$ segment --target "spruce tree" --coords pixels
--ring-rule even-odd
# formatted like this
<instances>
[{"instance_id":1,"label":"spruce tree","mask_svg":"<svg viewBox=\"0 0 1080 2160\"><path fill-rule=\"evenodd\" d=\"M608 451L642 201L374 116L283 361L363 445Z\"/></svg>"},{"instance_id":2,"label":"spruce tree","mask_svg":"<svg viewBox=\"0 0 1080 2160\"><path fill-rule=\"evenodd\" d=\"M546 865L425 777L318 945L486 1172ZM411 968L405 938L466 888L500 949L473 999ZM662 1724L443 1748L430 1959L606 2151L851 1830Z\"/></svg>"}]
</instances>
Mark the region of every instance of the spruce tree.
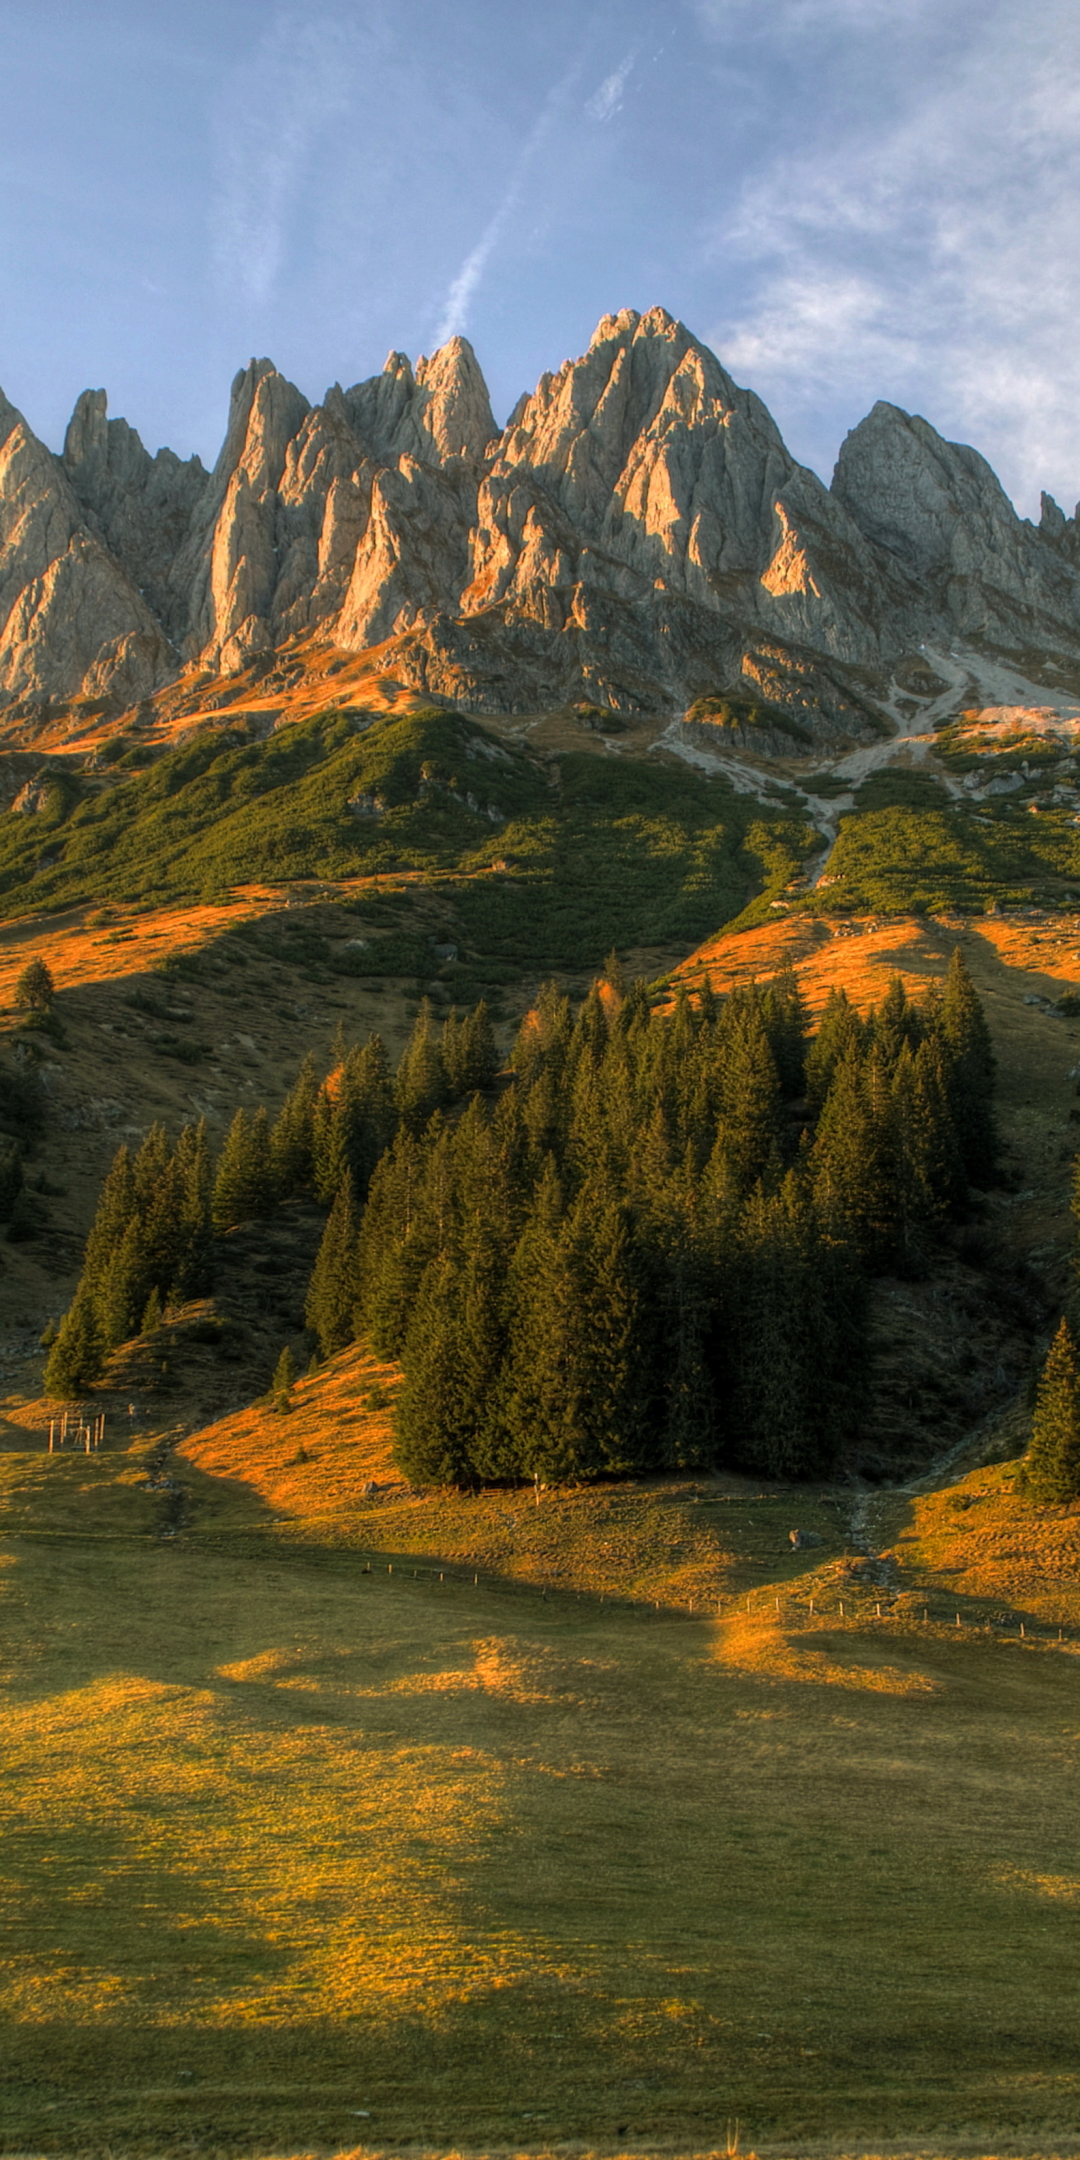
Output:
<instances>
[{"instance_id":1,"label":"spruce tree","mask_svg":"<svg viewBox=\"0 0 1080 2160\"><path fill-rule=\"evenodd\" d=\"M422 1001L410 1040L396 1075L395 1101L398 1117L407 1130L415 1136L420 1134L432 1116L448 1100L448 1085L445 1065L435 1031L430 1001L425 997Z\"/></svg>"},{"instance_id":2,"label":"spruce tree","mask_svg":"<svg viewBox=\"0 0 1080 2160\"><path fill-rule=\"evenodd\" d=\"M834 1071L809 1157L816 1210L831 1239L849 1244L866 1265L877 1265L887 1247L887 1225L883 1220L884 1181L880 1147L880 1125L875 1118L857 1042L853 1038Z\"/></svg>"},{"instance_id":3,"label":"spruce tree","mask_svg":"<svg viewBox=\"0 0 1080 2160\"><path fill-rule=\"evenodd\" d=\"M145 1244L139 1220L133 1216L94 1295L94 1307L104 1345L112 1349L136 1333L152 1282L147 1268Z\"/></svg>"},{"instance_id":4,"label":"spruce tree","mask_svg":"<svg viewBox=\"0 0 1080 2160\"><path fill-rule=\"evenodd\" d=\"M153 1336L162 1325L164 1317L164 1308L160 1291L155 1283L148 1295L141 1317L140 1333L147 1338Z\"/></svg>"},{"instance_id":5,"label":"spruce tree","mask_svg":"<svg viewBox=\"0 0 1080 2160\"><path fill-rule=\"evenodd\" d=\"M173 1158L177 1184L178 1218L177 1252L171 1285L181 1299L208 1294L213 1286L213 1233L211 1215L212 1168L205 1121L201 1119L196 1126L184 1125L179 1136Z\"/></svg>"},{"instance_id":6,"label":"spruce tree","mask_svg":"<svg viewBox=\"0 0 1080 2160\"><path fill-rule=\"evenodd\" d=\"M359 1285L358 1219L351 1173L346 1170L326 1223L315 1264L305 1308L306 1324L315 1332L323 1355L329 1355L345 1347L355 1336Z\"/></svg>"},{"instance_id":7,"label":"spruce tree","mask_svg":"<svg viewBox=\"0 0 1080 2160\"><path fill-rule=\"evenodd\" d=\"M735 1008L726 1028L721 1067L722 1108L721 1124L724 1146L731 1172L745 1193L778 1163L783 1130L780 1087L775 1060L756 998Z\"/></svg>"},{"instance_id":8,"label":"spruce tree","mask_svg":"<svg viewBox=\"0 0 1080 2160\"><path fill-rule=\"evenodd\" d=\"M270 1134L270 1156L274 1189L278 1198L289 1198L304 1191L311 1181L313 1173L313 1145L315 1110L319 1092L313 1058L308 1055L275 1120Z\"/></svg>"},{"instance_id":9,"label":"spruce tree","mask_svg":"<svg viewBox=\"0 0 1080 2160\"><path fill-rule=\"evenodd\" d=\"M466 1485L483 1476L513 1474L513 1464L506 1464L491 1433L494 1390L503 1349L502 1309L506 1282L494 1248L481 1239L466 1256L460 1248L449 1248L430 1263L420 1285L402 1354L404 1382L397 1404L395 1458L409 1480Z\"/></svg>"},{"instance_id":10,"label":"spruce tree","mask_svg":"<svg viewBox=\"0 0 1080 2160\"><path fill-rule=\"evenodd\" d=\"M994 1174L999 1146L992 1105L996 1067L988 1025L959 947L953 951L940 1009L940 1033L950 1060L950 1093L955 1127L965 1170L975 1184L986 1184Z\"/></svg>"},{"instance_id":11,"label":"spruce tree","mask_svg":"<svg viewBox=\"0 0 1080 2160\"><path fill-rule=\"evenodd\" d=\"M85 1291L77 1290L73 1304L62 1320L46 1364L44 1380L46 1394L54 1398L69 1400L79 1395L100 1376L104 1368L105 1347L91 1297Z\"/></svg>"},{"instance_id":12,"label":"spruce tree","mask_svg":"<svg viewBox=\"0 0 1080 2160\"><path fill-rule=\"evenodd\" d=\"M211 1199L211 1218L214 1230L222 1234L265 1213L271 1204L272 1190L266 1112L260 1108L251 1117L242 1107L236 1113L229 1128L218 1162Z\"/></svg>"},{"instance_id":13,"label":"spruce tree","mask_svg":"<svg viewBox=\"0 0 1080 2160\"><path fill-rule=\"evenodd\" d=\"M454 1009L443 1024L441 1046L450 1098L457 1099L477 1091L487 1091L492 1087L499 1069L499 1056L487 1005L482 999L470 1013L460 1018Z\"/></svg>"},{"instance_id":14,"label":"spruce tree","mask_svg":"<svg viewBox=\"0 0 1080 2160\"><path fill-rule=\"evenodd\" d=\"M39 1012L47 1012L55 995L54 979L48 965L39 957L35 957L19 974L15 987L15 1004L18 1009Z\"/></svg>"},{"instance_id":15,"label":"spruce tree","mask_svg":"<svg viewBox=\"0 0 1080 2160\"><path fill-rule=\"evenodd\" d=\"M819 1026L805 1056L805 1083L811 1108L815 1113L820 1111L828 1094L837 1066L852 1049L861 1053L865 1034L863 1023L848 998L843 988L831 992Z\"/></svg>"},{"instance_id":16,"label":"spruce tree","mask_svg":"<svg viewBox=\"0 0 1080 2160\"><path fill-rule=\"evenodd\" d=\"M131 1160L126 1146L121 1146L116 1154L101 1190L93 1224L87 1240L80 1284L92 1297L100 1291L114 1255L131 1221L139 1217Z\"/></svg>"},{"instance_id":17,"label":"spruce tree","mask_svg":"<svg viewBox=\"0 0 1080 2160\"><path fill-rule=\"evenodd\" d=\"M292 1388L296 1379L296 1365L290 1345L285 1345L280 1354L273 1375L270 1392L275 1408L280 1412L288 1412L292 1407Z\"/></svg>"},{"instance_id":18,"label":"spruce tree","mask_svg":"<svg viewBox=\"0 0 1080 2160\"><path fill-rule=\"evenodd\" d=\"M1075 1341L1067 1322L1063 1319L1048 1355L1038 1387L1031 1442L1024 1460L1024 1484L1037 1501L1064 1504L1080 1498L1080 1368Z\"/></svg>"},{"instance_id":19,"label":"spruce tree","mask_svg":"<svg viewBox=\"0 0 1080 2160\"><path fill-rule=\"evenodd\" d=\"M783 1096L789 1100L801 1097L804 1088L807 1035L806 1009L797 975L790 968L765 987L761 1005L762 1017L772 1051Z\"/></svg>"}]
</instances>

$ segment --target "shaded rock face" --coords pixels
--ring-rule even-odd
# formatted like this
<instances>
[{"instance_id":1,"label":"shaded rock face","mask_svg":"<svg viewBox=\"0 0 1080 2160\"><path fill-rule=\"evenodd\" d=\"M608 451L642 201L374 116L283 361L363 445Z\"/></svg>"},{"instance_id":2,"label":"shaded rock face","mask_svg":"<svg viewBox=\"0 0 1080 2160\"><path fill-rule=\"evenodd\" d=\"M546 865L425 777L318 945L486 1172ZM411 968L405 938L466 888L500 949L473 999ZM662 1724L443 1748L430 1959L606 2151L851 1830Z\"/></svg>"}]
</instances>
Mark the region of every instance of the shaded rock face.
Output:
<instances>
[{"instance_id":1,"label":"shaded rock face","mask_svg":"<svg viewBox=\"0 0 1080 2160\"><path fill-rule=\"evenodd\" d=\"M118 562L173 642L184 637L187 614L170 587L171 572L190 525L193 512L208 478L197 456L184 463L166 448L151 457L125 420L107 420L106 392L97 390L82 393L67 429L62 464L87 526Z\"/></svg>"},{"instance_id":2,"label":"shaded rock face","mask_svg":"<svg viewBox=\"0 0 1080 2160\"><path fill-rule=\"evenodd\" d=\"M880 401L841 446L832 491L863 536L915 579L915 596L904 612L913 633L928 616L948 632L1004 644L1038 645L1075 651L1080 620L1080 580L1062 545L1068 521L1052 502L1039 530L1018 517L987 462L971 447L945 442L925 421Z\"/></svg>"},{"instance_id":3,"label":"shaded rock face","mask_svg":"<svg viewBox=\"0 0 1080 2160\"><path fill-rule=\"evenodd\" d=\"M103 391L82 394L58 459L0 401L0 698L144 695L186 661L227 675L290 638L310 632L353 652L379 647L377 663L417 688L481 707L522 711L583 697L619 709L679 712L700 695L737 691L781 707L822 741L872 728L873 688L915 644L961 635L996 646L1039 646L1080 658L1079 528L1047 497L1038 530L1017 517L990 469L974 450L944 442L926 422L880 403L843 444L831 490L793 460L766 408L672 317L659 309L604 317L585 354L542 379L499 434L472 347L458 337L416 366L392 352L381 375L344 390L335 384L315 407L264 358L235 377L225 440L212 474L161 449L153 458L123 420L109 420Z\"/></svg>"}]
</instances>

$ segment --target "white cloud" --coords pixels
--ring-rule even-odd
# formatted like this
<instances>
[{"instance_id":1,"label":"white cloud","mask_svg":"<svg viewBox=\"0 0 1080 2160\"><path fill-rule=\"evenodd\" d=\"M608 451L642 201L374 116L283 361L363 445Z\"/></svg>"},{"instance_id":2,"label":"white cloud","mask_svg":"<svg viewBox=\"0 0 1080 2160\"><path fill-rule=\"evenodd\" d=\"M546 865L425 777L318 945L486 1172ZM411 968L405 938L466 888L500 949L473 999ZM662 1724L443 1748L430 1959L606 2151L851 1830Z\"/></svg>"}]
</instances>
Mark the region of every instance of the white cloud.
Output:
<instances>
[{"instance_id":1,"label":"white cloud","mask_svg":"<svg viewBox=\"0 0 1080 2160\"><path fill-rule=\"evenodd\" d=\"M1030 510L1043 483L1080 494L1080 267L1075 238L1080 222L1080 14L1061 0L999 0L986 17L962 8L951 23L948 62L927 74L926 42L908 79L888 80L889 103L872 94L872 72L897 57L896 47L869 39L864 70L848 82L850 106L832 137L768 159L745 185L736 210L713 235L716 252L740 257L753 268L751 302L711 332L724 361L765 395L807 412L840 390L921 403L929 419L967 435L993 461L1007 487ZM832 16L873 14L876 0L783 0L784 10Z\"/></svg>"},{"instance_id":2,"label":"white cloud","mask_svg":"<svg viewBox=\"0 0 1080 2160\"><path fill-rule=\"evenodd\" d=\"M462 334L467 326L469 307L491 258L521 203L526 180L535 157L551 130L580 72L581 59L575 59L548 96L522 147L500 200L476 244L466 256L449 288L435 334L435 345L440 346L455 334Z\"/></svg>"},{"instance_id":3,"label":"white cloud","mask_svg":"<svg viewBox=\"0 0 1080 2160\"><path fill-rule=\"evenodd\" d=\"M216 132L216 184L213 220L213 258L218 284L247 302L266 303L274 292L283 265L290 212L311 151L325 126L345 110L362 36L335 17L292 8L279 9L249 61L234 72L218 105Z\"/></svg>"},{"instance_id":4,"label":"white cloud","mask_svg":"<svg viewBox=\"0 0 1080 2160\"><path fill-rule=\"evenodd\" d=\"M589 118L599 122L604 122L612 118L622 105L625 86L635 64L637 55L635 49L629 52L617 68L604 79L595 92L585 103L584 109Z\"/></svg>"}]
</instances>

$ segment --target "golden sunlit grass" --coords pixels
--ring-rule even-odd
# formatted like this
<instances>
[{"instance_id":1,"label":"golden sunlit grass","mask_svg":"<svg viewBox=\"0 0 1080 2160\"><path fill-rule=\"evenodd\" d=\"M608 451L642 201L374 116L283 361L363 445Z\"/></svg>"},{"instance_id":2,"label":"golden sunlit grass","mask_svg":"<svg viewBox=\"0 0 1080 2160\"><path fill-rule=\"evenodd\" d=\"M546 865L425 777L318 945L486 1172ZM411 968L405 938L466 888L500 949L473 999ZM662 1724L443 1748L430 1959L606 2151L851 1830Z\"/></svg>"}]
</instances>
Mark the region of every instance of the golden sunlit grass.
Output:
<instances>
[{"instance_id":1,"label":"golden sunlit grass","mask_svg":"<svg viewBox=\"0 0 1080 2160\"><path fill-rule=\"evenodd\" d=\"M391 1460L394 1370L352 1350L297 1385L288 1414L261 1405L204 1426L172 1458L183 1506L148 1480L160 1431L97 1458L40 1453L43 1405L10 1406L0 1468L3 1775L0 1978L6 2001L0 2151L37 2154L543 2152L719 2154L738 2120L741 2152L1075 2152L1080 2082L1071 2027L1079 1879L1073 1829L1080 1734L1080 1517L1019 1499L1009 1465L974 1470L939 1492L870 1496L867 1521L884 1579L846 1552L850 1500L824 1490L776 1495L735 1477L470 1496L407 1490ZM898 965L913 987L942 972L957 934L990 1011L1002 1064L1003 1119L1038 1197L997 1198L1003 1229L1065 1198L1058 1132L1072 1098L1073 1026L1024 1005L1024 993L1069 982L1070 945L1033 927L990 921L963 930L913 921L850 937L805 920L715 943L717 983L797 961L816 1010L833 980L872 1003ZM793 1552L795 1526L823 1543Z\"/></svg>"},{"instance_id":2,"label":"golden sunlit grass","mask_svg":"<svg viewBox=\"0 0 1080 2160\"><path fill-rule=\"evenodd\" d=\"M1061 1626L1068 1635L1080 1631L1080 1509L1040 1505L1025 1498L1019 1486L1017 1463L977 1469L956 1484L882 1511L892 1514L893 1553L905 1579L945 1586L968 1616L982 1622L1008 1614L1015 1635L1021 1622L1041 1633Z\"/></svg>"},{"instance_id":3,"label":"golden sunlit grass","mask_svg":"<svg viewBox=\"0 0 1080 2160\"><path fill-rule=\"evenodd\" d=\"M818 1493L765 1497L752 1482L737 1477L613 1482L600 1486L494 1491L475 1495L437 1488L414 1490L403 1482L392 1456L392 1408L400 1374L356 1349L345 1351L294 1389L292 1410L283 1414L260 1405L223 1419L184 1440L180 1457L217 1481L192 1487L203 1534L243 1533L251 1508L229 1514L224 1494L257 1496L279 1519L276 1533L426 1562L445 1561L454 1574L493 1573L541 1588L689 1609L716 1609L718 1601L805 1574L806 1554L791 1551L789 1532L796 1527L819 1537L822 1559L842 1553L845 1535L837 1504Z\"/></svg>"},{"instance_id":4,"label":"golden sunlit grass","mask_svg":"<svg viewBox=\"0 0 1080 2160\"><path fill-rule=\"evenodd\" d=\"M391 1372L348 1354L299 1387L293 1413L251 1412L208 1428L177 1459L191 1513L172 1540L163 1495L145 1484L151 1439L102 1458L0 1455L9 1533L0 1585L5 1645L2 1911L7 2151L316 2151L483 2150L724 2150L728 2119L742 2122L742 2149L806 2150L806 2140L1015 2150L1072 2128L1080 2082L1060 2010L1073 1984L1076 1878L1073 1832L1080 1662L1071 1652L946 1625L944 1522L1010 1503L1002 1472L973 1473L997 1498L950 1511L949 1494L886 1501L898 1559L909 1520L922 1537L895 1605L840 1552L845 1527L823 1494L767 1499L737 1480L546 1495L410 1496L396 1485L387 1449ZM786 1530L814 1522L829 1543L792 1553ZM714 1592L707 1613L674 1610L704 1577ZM932 1620L920 1617L933 1566Z\"/></svg>"}]
</instances>

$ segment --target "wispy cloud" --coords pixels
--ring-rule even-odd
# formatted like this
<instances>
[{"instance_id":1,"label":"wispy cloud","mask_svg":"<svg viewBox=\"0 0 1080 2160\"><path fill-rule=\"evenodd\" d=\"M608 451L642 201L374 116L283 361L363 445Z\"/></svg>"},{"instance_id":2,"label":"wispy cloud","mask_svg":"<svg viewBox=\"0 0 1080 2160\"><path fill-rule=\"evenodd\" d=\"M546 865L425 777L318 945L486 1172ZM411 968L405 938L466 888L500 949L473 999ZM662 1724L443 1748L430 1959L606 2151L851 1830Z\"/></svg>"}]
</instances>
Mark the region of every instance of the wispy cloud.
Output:
<instances>
[{"instance_id":1,"label":"wispy cloud","mask_svg":"<svg viewBox=\"0 0 1080 2160\"><path fill-rule=\"evenodd\" d=\"M588 117L598 122L607 122L622 107L624 90L637 58L637 51L634 47L624 58L617 68L606 77L585 104L584 109Z\"/></svg>"},{"instance_id":2,"label":"wispy cloud","mask_svg":"<svg viewBox=\"0 0 1080 2160\"><path fill-rule=\"evenodd\" d=\"M249 303L266 303L275 290L283 267L290 214L310 151L325 127L345 111L364 31L334 15L290 7L279 9L250 59L232 74L218 109L216 183L213 218L213 258L218 284Z\"/></svg>"},{"instance_id":3,"label":"wispy cloud","mask_svg":"<svg viewBox=\"0 0 1080 2160\"><path fill-rule=\"evenodd\" d=\"M501 199L475 245L466 256L449 289L435 333L435 342L438 347L466 328L470 304L491 259L522 200L526 180L536 155L550 132L581 70L579 58L574 61L549 94L520 151Z\"/></svg>"},{"instance_id":4,"label":"wispy cloud","mask_svg":"<svg viewBox=\"0 0 1080 2160\"><path fill-rule=\"evenodd\" d=\"M963 3L946 26L952 49L930 70L924 41L921 75L887 79L888 96L857 97L876 66L880 80L903 0L880 37L868 35L865 70L845 86L857 117L831 136L766 161L745 185L736 209L714 231L717 259L739 258L751 269L752 300L711 332L727 364L790 410L821 408L841 390L923 404L930 418L972 438L995 462L1007 487L1029 507L1047 482L1080 493L1080 271L1074 238L1080 222L1080 16L1061 0L999 0L986 15ZM876 0L813 0L817 19L862 16L873 34ZM811 0L784 0L785 7L809 15ZM722 0L700 0L718 25Z\"/></svg>"}]
</instances>

